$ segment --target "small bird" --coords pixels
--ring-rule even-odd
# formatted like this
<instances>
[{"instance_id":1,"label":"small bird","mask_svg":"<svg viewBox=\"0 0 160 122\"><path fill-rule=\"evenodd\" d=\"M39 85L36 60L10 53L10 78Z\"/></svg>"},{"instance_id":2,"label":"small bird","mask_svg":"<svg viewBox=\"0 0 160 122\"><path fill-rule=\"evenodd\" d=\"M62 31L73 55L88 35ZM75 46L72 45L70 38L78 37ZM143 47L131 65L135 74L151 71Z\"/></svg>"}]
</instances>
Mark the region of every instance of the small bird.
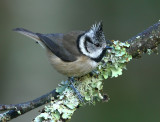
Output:
<instances>
[{"instance_id":1,"label":"small bird","mask_svg":"<svg viewBox=\"0 0 160 122\"><path fill-rule=\"evenodd\" d=\"M75 77L82 76L90 72L95 69L105 54L107 49L111 49L111 48L107 42L104 35L102 22L99 22L99 23L92 25L90 29L86 31L74 31L64 34L60 33L50 34L45 34L35 33L28 30L21 28L17 28L13 30L15 31L29 37L33 39L44 48L46 49L49 59L54 68L59 72L69 77Z\"/></svg>"}]
</instances>

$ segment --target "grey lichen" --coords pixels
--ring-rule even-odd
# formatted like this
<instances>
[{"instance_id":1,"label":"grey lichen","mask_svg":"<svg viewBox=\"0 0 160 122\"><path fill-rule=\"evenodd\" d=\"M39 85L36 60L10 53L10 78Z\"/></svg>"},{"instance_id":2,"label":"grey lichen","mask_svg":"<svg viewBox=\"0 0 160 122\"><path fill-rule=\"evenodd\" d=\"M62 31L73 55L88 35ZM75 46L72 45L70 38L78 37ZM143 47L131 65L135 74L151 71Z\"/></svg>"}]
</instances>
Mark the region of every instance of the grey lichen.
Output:
<instances>
[{"instance_id":1,"label":"grey lichen","mask_svg":"<svg viewBox=\"0 0 160 122\"><path fill-rule=\"evenodd\" d=\"M152 49L147 49L147 54L150 55L152 54L150 53L153 53Z\"/></svg>"},{"instance_id":2,"label":"grey lichen","mask_svg":"<svg viewBox=\"0 0 160 122\"><path fill-rule=\"evenodd\" d=\"M105 57L103 58L101 63L98 65L97 69L93 71L93 72L81 77L77 78L75 78L76 82L74 84L84 98L85 103L89 103L94 104L98 101L102 101L104 98L102 94L104 80L110 78L117 77L122 74L122 70L127 68L126 67L126 63L128 63L132 58L132 56L127 53L126 50L130 45L127 42L113 41L112 50L108 50ZM69 85L69 81L62 81L58 86L55 91L59 94L56 98L52 98L52 102L49 105L45 106L44 111L32 121L36 122L48 121L53 122L60 122L65 121L71 119L72 116L76 109L84 105L84 103L81 103Z\"/></svg>"},{"instance_id":3,"label":"grey lichen","mask_svg":"<svg viewBox=\"0 0 160 122\"><path fill-rule=\"evenodd\" d=\"M158 55L158 47L157 47L153 49L147 49L147 52L145 52L149 55L152 55L150 54L154 53Z\"/></svg>"}]
</instances>

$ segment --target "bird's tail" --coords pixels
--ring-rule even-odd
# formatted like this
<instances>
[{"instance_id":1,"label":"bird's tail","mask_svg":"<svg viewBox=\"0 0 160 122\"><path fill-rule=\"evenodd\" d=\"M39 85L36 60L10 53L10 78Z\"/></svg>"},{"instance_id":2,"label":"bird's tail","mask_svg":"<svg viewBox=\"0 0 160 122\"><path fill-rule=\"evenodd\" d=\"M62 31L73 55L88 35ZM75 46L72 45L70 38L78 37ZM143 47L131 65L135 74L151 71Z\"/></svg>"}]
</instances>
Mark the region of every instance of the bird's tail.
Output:
<instances>
[{"instance_id":1,"label":"bird's tail","mask_svg":"<svg viewBox=\"0 0 160 122\"><path fill-rule=\"evenodd\" d=\"M12 30L15 31L24 35L31 38L37 42L35 43L39 43L44 49L44 45L37 35L37 34L26 29L22 28L17 28Z\"/></svg>"}]
</instances>

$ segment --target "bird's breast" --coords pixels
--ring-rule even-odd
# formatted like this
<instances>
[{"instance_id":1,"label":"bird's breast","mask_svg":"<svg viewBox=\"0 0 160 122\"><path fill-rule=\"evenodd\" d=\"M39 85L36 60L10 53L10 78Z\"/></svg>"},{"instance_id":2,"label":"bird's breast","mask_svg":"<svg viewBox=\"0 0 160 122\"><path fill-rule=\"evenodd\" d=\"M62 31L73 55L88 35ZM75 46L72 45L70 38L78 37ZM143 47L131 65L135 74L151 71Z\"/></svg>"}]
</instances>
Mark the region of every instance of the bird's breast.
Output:
<instances>
[{"instance_id":1,"label":"bird's breast","mask_svg":"<svg viewBox=\"0 0 160 122\"><path fill-rule=\"evenodd\" d=\"M78 57L76 61L72 62L65 62L63 61L52 53L48 53L49 55L49 59L54 68L59 72L69 77L74 76L72 77L80 76L84 75L90 72L97 67L98 63L92 60L88 57L83 55Z\"/></svg>"}]
</instances>

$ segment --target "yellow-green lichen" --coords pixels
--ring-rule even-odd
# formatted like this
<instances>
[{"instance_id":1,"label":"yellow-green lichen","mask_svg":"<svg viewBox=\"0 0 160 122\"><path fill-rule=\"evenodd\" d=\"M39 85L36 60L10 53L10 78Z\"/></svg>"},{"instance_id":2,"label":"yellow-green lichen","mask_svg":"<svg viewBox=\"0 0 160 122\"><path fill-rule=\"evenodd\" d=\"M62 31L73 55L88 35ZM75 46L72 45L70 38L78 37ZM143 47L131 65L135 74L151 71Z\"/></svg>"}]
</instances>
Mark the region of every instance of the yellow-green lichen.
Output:
<instances>
[{"instance_id":1,"label":"yellow-green lichen","mask_svg":"<svg viewBox=\"0 0 160 122\"><path fill-rule=\"evenodd\" d=\"M102 59L103 60L99 66L98 67L98 71L100 72L99 74L103 76L104 79L107 79L109 77L119 77L117 76L122 75L122 70L125 69L126 69L126 63L130 61L132 58L133 57L126 52L126 48L130 47L129 46L129 44L127 42L125 43L118 41L114 41L112 46L113 48L114 49L110 51L109 54Z\"/></svg>"},{"instance_id":2,"label":"yellow-green lichen","mask_svg":"<svg viewBox=\"0 0 160 122\"><path fill-rule=\"evenodd\" d=\"M103 81L108 78L119 77L117 76L122 75L122 70L127 68L126 67L126 63L130 61L133 57L127 53L126 50L130 45L127 42L113 41L112 50L108 50L105 57L103 58L101 63L98 65L97 69L90 73L84 76L79 78L75 78L76 82L74 84L80 93L84 98L85 103L90 103L95 104L96 101L101 101L103 98L102 92L103 88ZM42 113L38 116L36 117L34 121L39 122L48 120L54 122L60 122L64 120L69 120L77 108L83 105L79 100L72 89L68 86L69 82L67 81L62 81L56 89L56 91L59 95L55 98L52 101L49 105L45 106L44 113Z\"/></svg>"}]
</instances>

